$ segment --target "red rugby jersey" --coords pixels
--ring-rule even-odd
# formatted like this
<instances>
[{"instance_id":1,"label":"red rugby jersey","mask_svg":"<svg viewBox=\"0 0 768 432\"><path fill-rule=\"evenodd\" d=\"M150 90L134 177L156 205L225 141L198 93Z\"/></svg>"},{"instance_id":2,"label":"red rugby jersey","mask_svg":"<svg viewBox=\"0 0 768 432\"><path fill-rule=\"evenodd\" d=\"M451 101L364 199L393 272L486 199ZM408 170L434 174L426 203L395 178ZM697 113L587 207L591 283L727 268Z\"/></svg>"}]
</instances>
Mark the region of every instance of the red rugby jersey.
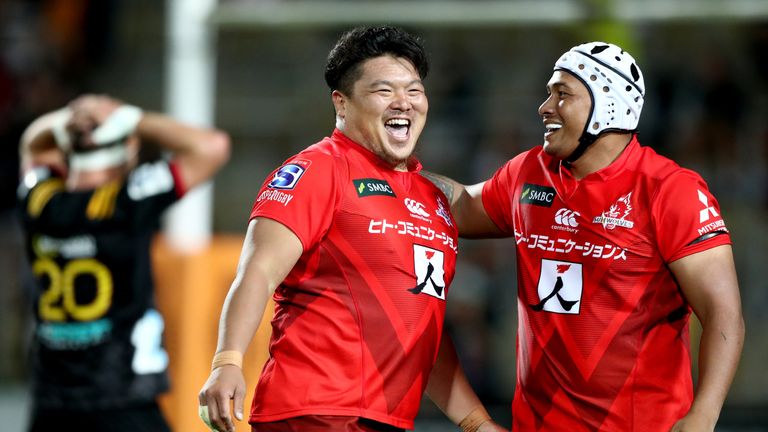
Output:
<instances>
[{"instance_id":1,"label":"red rugby jersey","mask_svg":"<svg viewBox=\"0 0 768 432\"><path fill-rule=\"evenodd\" d=\"M284 162L264 183L256 199L251 217L266 217L282 223L296 234L304 248L303 255L273 296L276 304L269 358L256 389L249 421L264 422L304 415L344 415L364 417L403 428L412 428L429 375L436 358L442 331L448 287L453 278L457 248L457 232L444 195L419 173L421 165L414 159L406 172L394 171L373 154L336 130L332 135Z\"/></svg>"},{"instance_id":2,"label":"red rugby jersey","mask_svg":"<svg viewBox=\"0 0 768 432\"><path fill-rule=\"evenodd\" d=\"M487 213L500 228L515 237L518 267L518 311L519 315L517 383L513 405L513 429L523 431L636 431L667 430L688 411L692 400L688 323L691 311L666 264L688 255L730 242L718 205L700 176L640 145L635 137L618 159L609 166L577 182L566 167L537 147L510 160L485 184L482 197ZM725 233L698 241L701 236L720 231Z\"/></svg>"}]
</instances>

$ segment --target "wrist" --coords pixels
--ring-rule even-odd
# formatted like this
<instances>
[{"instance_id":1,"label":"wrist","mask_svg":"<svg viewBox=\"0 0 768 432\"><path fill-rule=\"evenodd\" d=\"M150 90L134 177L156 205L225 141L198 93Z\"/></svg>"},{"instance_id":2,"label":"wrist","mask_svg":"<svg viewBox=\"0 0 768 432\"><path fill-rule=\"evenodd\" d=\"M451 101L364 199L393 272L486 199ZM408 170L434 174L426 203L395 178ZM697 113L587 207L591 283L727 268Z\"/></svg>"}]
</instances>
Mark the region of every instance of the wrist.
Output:
<instances>
[{"instance_id":1,"label":"wrist","mask_svg":"<svg viewBox=\"0 0 768 432\"><path fill-rule=\"evenodd\" d=\"M219 367L226 365L232 365L236 366L242 370L243 354L238 351L234 350L227 350L218 352L214 356L212 362L211 371Z\"/></svg>"},{"instance_id":2,"label":"wrist","mask_svg":"<svg viewBox=\"0 0 768 432\"><path fill-rule=\"evenodd\" d=\"M487 411L483 406L479 406L471 411L468 415L464 417L458 425L462 432L477 432L480 426L490 420L491 418Z\"/></svg>"},{"instance_id":3,"label":"wrist","mask_svg":"<svg viewBox=\"0 0 768 432\"><path fill-rule=\"evenodd\" d=\"M124 104L115 109L92 133L92 138L94 143L99 146L111 144L123 140L134 132L143 115L143 111L138 107L132 105Z\"/></svg>"}]
</instances>

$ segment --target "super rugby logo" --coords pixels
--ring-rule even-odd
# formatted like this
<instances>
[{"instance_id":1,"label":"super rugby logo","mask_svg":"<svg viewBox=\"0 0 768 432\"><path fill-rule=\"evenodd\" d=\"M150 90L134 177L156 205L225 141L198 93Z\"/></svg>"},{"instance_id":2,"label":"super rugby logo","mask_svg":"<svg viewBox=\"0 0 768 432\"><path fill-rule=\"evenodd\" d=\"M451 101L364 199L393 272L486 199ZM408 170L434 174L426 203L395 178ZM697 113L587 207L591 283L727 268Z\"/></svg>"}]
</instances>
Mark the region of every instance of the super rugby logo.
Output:
<instances>
[{"instance_id":1,"label":"super rugby logo","mask_svg":"<svg viewBox=\"0 0 768 432\"><path fill-rule=\"evenodd\" d=\"M268 185L269 188L274 189L278 189L289 190L294 188L311 163L311 161L300 159L296 159L282 166L276 171L273 178Z\"/></svg>"}]
</instances>

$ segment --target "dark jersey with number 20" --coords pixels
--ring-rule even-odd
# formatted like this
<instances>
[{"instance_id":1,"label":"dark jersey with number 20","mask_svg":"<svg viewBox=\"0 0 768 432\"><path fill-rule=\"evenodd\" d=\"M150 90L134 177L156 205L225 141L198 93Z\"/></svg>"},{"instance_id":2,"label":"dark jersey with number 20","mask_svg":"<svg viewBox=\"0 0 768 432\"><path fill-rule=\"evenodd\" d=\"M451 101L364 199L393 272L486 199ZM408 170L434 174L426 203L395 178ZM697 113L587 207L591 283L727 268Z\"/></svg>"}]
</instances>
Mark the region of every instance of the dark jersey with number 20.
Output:
<instances>
[{"instance_id":1,"label":"dark jersey with number 20","mask_svg":"<svg viewBox=\"0 0 768 432\"><path fill-rule=\"evenodd\" d=\"M35 281L33 307L37 322L32 347L33 391L34 403L37 408L84 410L120 407L152 400L169 386L166 374L168 358L162 346L163 319L154 308L153 285L149 252L152 233L157 229L161 213L182 195L183 190L172 163L160 161L140 165L124 179L103 185L94 190L70 192L64 189L64 180L45 168L36 168L25 176L19 190L28 255Z\"/></svg>"}]
</instances>

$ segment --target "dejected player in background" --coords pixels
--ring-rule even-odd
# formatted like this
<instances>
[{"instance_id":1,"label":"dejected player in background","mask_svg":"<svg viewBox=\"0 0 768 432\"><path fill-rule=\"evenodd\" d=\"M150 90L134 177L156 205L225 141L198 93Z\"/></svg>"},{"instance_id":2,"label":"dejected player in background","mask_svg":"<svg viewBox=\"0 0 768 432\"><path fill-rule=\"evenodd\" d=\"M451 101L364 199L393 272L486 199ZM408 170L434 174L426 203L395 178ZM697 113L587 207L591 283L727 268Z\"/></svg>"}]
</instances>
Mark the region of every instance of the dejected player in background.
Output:
<instances>
[{"instance_id":1,"label":"dejected player in background","mask_svg":"<svg viewBox=\"0 0 768 432\"><path fill-rule=\"evenodd\" d=\"M450 338L443 334L443 320L457 253L457 232L444 195L419 173L422 165L411 155L426 121L428 103L423 82L429 64L418 38L393 27L356 28L344 34L330 53L325 75L337 115L334 133L289 159L267 179L256 196L237 273L222 312L217 350L210 377L199 394L201 418L214 429L234 431L233 417L241 420L245 386L241 369L242 356L258 326L270 295L276 302L269 357L256 388L249 420L254 431L399 431L412 428L424 391L464 431L503 431L491 421L460 368ZM230 405L234 399L234 417Z\"/></svg>"},{"instance_id":2,"label":"dejected player in background","mask_svg":"<svg viewBox=\"0 0 768 432\"><path fill-rule=\"evenodd\" d=\"M150 242L164 210L197 185L209 180L229 158L229 138L218 130L188 126L161 114L146 112L106 96L83 95L61 110L41 116L28 127L22 138L20 153L23 177L19 192L29 258L34 278L34 311L37 323L32 344L33 397L30 430L125 431L168 431L155 399L169 387L166 372L168 358L161 341L164 320L154 308L154 291L150 260ZM169 158L138 164L139 147L153 144L169 154Z\"/></svg>"},{"instance_id":3,"label":"dejected player in background","mask_svg":"<svg viewBox=\"0 0 768 432\"><path fill-rule=\"evenodd\" d=\"M466 187L439 175L434 178L452 200L452 209L462 237L513 237L516 243L518 279L517 383L513 405L513 431L712 431L735 373L743 344L744 326L730 237L717 203L701 176L639 144L636 132L645 92L643 75L631 55L613 44L595 42L576 46L560 57L546 86L548 96L539 109L545 127L544 144L516 156L484 183ZM692 310L703 325L699 356L699 381L695 394L692 386L688 325Z\"/></svg>"}]
</instances>

